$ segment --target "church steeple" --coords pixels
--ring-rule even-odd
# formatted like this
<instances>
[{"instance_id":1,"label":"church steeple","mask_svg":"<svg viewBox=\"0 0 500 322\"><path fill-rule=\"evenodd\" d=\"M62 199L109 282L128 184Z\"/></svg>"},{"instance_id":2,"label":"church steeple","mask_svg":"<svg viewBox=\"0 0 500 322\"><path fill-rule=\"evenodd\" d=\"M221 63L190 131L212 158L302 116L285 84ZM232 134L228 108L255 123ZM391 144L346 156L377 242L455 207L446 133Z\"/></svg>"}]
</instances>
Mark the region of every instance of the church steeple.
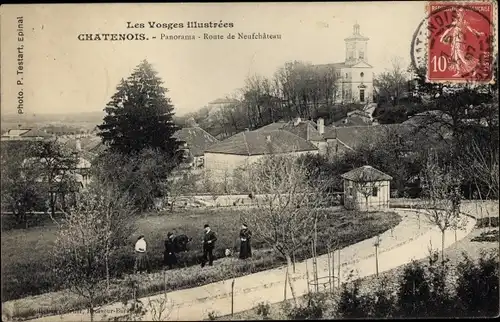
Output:
<instances>
[{"instance_id":1,"label":"church steeple","mask_svg":"<svg viewBox=\"0 0 500 322\"><path fill-rule=\"evenodd\" d=\"M353 34L345 39L346 47L346 54L345 63L348 65L354 65L361 61L368 62L367 55L367 41L370 39L360 34L360 25L356 22L353 26Z\"/></svg>"},{"instance_id":2,"label":"church steeple","mask_svg":"<svg viewBox=\"0 0 500 322\"><path fill-rule=\"evenodd\" d=\"M353 27L353 34L356 35L360 35L360 25L356 22Z\"/></svg>"}]
</instances>

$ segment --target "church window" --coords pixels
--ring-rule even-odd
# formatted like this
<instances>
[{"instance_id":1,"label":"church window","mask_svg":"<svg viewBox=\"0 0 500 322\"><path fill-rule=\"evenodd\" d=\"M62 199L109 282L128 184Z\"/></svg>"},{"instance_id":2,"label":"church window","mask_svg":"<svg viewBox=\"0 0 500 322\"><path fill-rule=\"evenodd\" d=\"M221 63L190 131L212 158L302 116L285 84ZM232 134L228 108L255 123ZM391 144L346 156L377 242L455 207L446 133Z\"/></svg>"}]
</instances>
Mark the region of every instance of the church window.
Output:
<instances>
[{"instance_id":1,"label":"church window","mask_svg":"<svg viewBox=\"0 0 500 322\"><path fill-rule=\"evenodd\" d=\"M348 78L348 73L346 73L345 76L345 78Z\"/></svg>"},{"instance_id":2,"label":"church window","mask_svg":"<svg viewBox=\"0 0 500 322\"><path fill-rule=\"evenodd\" d=\"M359 53L359 59L364 59L364 53L365 52L361 51Z\"/></svg>"},{"instance_id":3,"label":"church window","mask_svg":"<svg viewBox=\"0 0 500 322\"><path fill-rule=\"evenodd\" d=\"M364 77L364 73L362 71L360 74L360 77Z\"/></svg>"}]
</instances>

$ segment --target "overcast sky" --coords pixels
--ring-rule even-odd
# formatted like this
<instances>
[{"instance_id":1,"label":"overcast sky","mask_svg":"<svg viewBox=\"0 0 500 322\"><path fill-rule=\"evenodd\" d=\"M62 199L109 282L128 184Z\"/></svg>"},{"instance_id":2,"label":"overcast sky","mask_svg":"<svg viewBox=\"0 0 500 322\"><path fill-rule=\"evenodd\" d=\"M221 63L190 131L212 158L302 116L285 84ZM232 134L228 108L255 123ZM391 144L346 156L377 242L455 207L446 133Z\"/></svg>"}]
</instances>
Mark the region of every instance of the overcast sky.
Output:
<instances>
[{"instance_id":1,"label":"overcast sky","mask_svg":"<svg viewBox=\"0 0 500 322\"><path fill-rule=\"evenodd\" d=\"M24 108L26 113L78 113L86 111L101 111L109 100L121 78L126 78L141 60L146 59L153 65L165 83L178 115L196 110L213 100L230 94L243 86L245 77L257 73L270 77L278 67L287 61L298 60L320 63L343 62L345 53L344 38L352 33L353 25L358 21L362 35L369 37L367 58L376 73L388 68L392 57L400 56L409 64L411 37L425 14L425 2L348 2L344 3L312 3L190 4L90 4L2 6L1 32L2 62L2 113L16 112L18 86L16 85L17 49L17 15L24 17ZM216 34L263 32L282 35L282 40L202 40L188 41L158 40L161 33L203 36L203 32ZM179 29L169 31L165 29L126 29L127 22L183 22L192 21L205 22L221 20L235 24L232 29ZM77 36L81 33L128 33L145 32L148 37L157 36L157 40L120 42L102 41L78 41Z\"/></svg>"}]
</instances>

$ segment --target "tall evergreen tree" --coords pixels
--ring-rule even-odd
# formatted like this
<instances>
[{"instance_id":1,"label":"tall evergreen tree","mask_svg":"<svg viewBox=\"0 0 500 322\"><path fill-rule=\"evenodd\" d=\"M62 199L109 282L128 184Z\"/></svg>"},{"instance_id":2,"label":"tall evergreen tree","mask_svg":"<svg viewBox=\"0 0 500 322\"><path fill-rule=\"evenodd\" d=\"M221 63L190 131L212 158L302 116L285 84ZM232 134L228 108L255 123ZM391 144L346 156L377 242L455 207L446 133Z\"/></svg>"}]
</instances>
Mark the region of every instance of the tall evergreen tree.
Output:
<instances>
[{"instance_id":1,"label":"tall evergreen tree","mask_svg":"<svg viewBox=\"0 0 500 322\"><path fill-rule=\"evenodd\" d=\"M151 65L145 60L140 63L126 80L122 79L110 101L105 109L106 114L103 124L98 126L99 131L98 135L102 138L103 143L109 147L112 151L127 155L139 153L146 148L157 149L173 161L180 161L179 148L180 142L171 136L179 129L173 122L173 106L170 99L166 97L167 89L162 86L163 82Z\"/></svg>"}]
</instances>

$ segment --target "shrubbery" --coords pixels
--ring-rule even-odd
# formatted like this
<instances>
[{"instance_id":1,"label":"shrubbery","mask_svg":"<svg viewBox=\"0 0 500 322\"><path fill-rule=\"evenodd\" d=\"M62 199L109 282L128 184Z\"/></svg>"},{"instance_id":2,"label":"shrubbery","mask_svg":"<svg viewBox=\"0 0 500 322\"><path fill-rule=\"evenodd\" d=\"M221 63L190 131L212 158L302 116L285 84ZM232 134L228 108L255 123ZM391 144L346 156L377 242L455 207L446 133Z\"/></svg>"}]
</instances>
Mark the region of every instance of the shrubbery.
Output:
<instances>
[{"instance_id":1,"label":"shrubbery","mask_svg":"<svg viewBox=\"0 0 500 322\"><path fill-rule=\"evenodd\" d=\"M359 280L344 284L338 302L336 312L341 318L380 318L399 317L403 318L442 317L492 317L498 314L499 308L499 263L497 255L485 254L475 263L465 256L464 260L457 266L456 284L447 263L438 261L437 254L431 254L428 264L413 262L406 266L399 281L396 292L386 285L386 280L382 280L377 289L367 294L361 294Z\"/></svg>"},{"instance_id":2,"label":"shrubbery","mask_svg":"<svg viewBox=\"0 0 500 322\"><path fill-rule=\"evenodd\" d=\"M454 275L446 262L439 261L436 252L428 257L428 263L423 263L414 261L405 267L399 280L390 285L387 277L381 278L378 282L375 289L362 291L360 279L352 281L352 273L341 289L340 294L332 301L331 293L315 293L304 296L302 303L293 308L288 303L284 309L290 319L309 319L332 318L356 319L367 318L420 318L451 317L493 317L499 314L499 265L498 254L489 254L483 253L478 261L474 262L464 254L464 260L456 266Z\"/></svg>"}]
</instances>

